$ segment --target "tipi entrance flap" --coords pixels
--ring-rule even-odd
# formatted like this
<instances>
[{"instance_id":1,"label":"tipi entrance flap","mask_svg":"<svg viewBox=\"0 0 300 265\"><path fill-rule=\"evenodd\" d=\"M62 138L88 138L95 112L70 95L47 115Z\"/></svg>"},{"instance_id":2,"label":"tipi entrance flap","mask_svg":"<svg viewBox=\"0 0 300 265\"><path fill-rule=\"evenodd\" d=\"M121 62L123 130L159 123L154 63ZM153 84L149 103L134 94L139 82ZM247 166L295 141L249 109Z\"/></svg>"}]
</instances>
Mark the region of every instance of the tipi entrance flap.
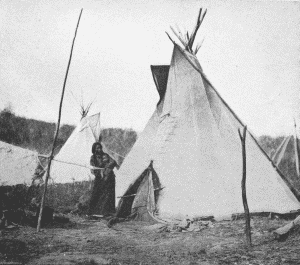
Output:
<instances>
[{"instance_id":1,"label":"tipi entrance flap","mask_svg":"<svg viewBox=\"0 0 300 265\"><path fill-rule=\"evenodd\" d=\"M129 188L126 193L122 197L119 202L118 211L117 216L132 216L135 220L150 221L156 210L156 205L159 191L161 190L159 180L154 170L151 162L149 166Z\"/></svg>"},{"instance_id":2,"label":"tipi entrance flap","mask_svg":"<svg viewBox=\"0 0 300 265\"><path fill-rule=\"evenodd\" d=\"M138 189L132 204L132 214L136 215L136 219L143 220L150 218L148 217L149 213L153 213L155 210L155 206L154 191L152 177L152 172L149 170L147 175L145 176L140 185Z\"/></svg>"}]
</instances>

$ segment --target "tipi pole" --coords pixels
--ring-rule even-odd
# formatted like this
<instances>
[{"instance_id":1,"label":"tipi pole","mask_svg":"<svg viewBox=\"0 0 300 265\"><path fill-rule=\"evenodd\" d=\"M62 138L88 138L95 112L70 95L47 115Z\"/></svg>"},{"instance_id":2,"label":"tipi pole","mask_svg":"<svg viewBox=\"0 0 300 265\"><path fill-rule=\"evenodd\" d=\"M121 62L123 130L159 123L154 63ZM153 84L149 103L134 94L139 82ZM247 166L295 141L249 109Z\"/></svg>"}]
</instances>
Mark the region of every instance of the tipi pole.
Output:
<instances>
[{"instance_id":1,"label":"tipi pole","mask_svg":"<svg viewBox=\"0 0 300 265\"><path fill-rule=\"evenodd\" d=\"M294 138L295 154L296 162L296 166L297 176L300 177L300 154L299 154L300 152L298 144L297 130L295 118L294 120L295 134Z\"/></svg>"},{"instance_id":2,"label":"tipi pole","mask_svg":"<svg viewBox=\"0 0 300 265\"><path fill-rule=\"evenodd\" d=\"M83 9L82 8L78 19L78 20L72 44L71 49L69 60L65 76L61 97L59 108L58 122L57 123L56 130L52 147L49 159L46 176L45 181L44 190L40 207L40 209L37 227L37 232L39 232L40 231L42 215L45 202L45 196L46 196L48 180L50 175L51 161L52 163L55 146L58 137L59 127L60 127L61 113L64 95L66 83L70 66L71 61L73 52L74 45L80 20L82 13Z\"/></svg>"},{"instance_id":3,"label":"tipi pole","mask_svg":"<svg viewBox=\"0 0 300 265\"><path fill-rule=\"evenodd\" d=\"M251 235L250 218L249 209L247 201L246 192L246 146L245 142L246 140L246 136L247 126L245 126L243 130L243 135L241 135L240 129L238 130L242 145L242 149L243 167L243 172L241 185L242 189L242 197L245 214L246 227L245 230L246 238L248 246L251 246Z\"/></svg>"}]
</instances>

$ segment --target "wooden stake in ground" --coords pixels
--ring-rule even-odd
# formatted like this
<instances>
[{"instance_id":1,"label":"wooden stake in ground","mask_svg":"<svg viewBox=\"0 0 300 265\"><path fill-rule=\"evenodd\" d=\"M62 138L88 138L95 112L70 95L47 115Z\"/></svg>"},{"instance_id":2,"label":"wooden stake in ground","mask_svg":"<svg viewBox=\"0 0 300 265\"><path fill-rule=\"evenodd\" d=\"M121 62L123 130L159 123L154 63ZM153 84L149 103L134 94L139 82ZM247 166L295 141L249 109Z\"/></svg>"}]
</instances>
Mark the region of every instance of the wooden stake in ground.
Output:
<instances>
[{"instance_id":1,"label":"wooden stake in ground","mask_svg":"<svg viewBox=\"0 0 300 265\"><path fill-rule=\"evenodd\" d=\"M56 142L57 141L60 124L61 117L61 113L64 95L66 83L70 66L71 61L73 52L74 45L80 20L82 13L83 9L82 8L78 19L78 20L75 32L73 39L70 55L66 73L63 86L60 104L59 107L59 112L57 125L53 143L49 159L46 176L44 190L41 203L38 221L37 228L37 232L39 232L40 231L42 215L45 202L45 196L46 196L48 180L50 175L50 170L55 148Z\"/></svg>"},{"instance_id":2,"label":"wooden stake in ground","mask_svg":"<svg viewBox=\"0 0 300 265\"><path fill-rule=\"evenodd\" d=\"M248 246L251 246L251 234L250 219L250 215L247 201L246 192L246 144L245 146L246 136L247 126L245 126L243 130L243 135L241 134L240 129L238 130L242 145L242 149L243 167L243 172L241 185L242 191L242 195L243 203L245 214L246 227L245 230L246 238Z\"/></svg>"}]
</instances>

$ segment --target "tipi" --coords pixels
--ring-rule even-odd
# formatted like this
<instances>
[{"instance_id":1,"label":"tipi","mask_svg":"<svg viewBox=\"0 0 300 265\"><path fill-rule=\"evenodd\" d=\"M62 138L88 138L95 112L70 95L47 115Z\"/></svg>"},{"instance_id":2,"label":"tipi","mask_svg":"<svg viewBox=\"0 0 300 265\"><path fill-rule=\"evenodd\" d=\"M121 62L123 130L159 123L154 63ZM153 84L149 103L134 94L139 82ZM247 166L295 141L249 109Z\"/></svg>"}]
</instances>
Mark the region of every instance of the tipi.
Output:
<instances>
[{"instance_id":1,"label":"tipi","mask_svg":"<svg viewBox=\"0 0 300 265\"><path fill-rule=\"evenodd\" d=\"M9 186L13 185L22 184L31 185L36 172L37 166L38 168L39 162L38 153L33 151L16 146L0 141L0 185Z\"/></svg>"},{"instance_id":2,"label":"tipi","mask_svg":"<svg viewBox=\"0 0 300 265\"><path fill-rule=\"evenodd\" d=\"M101 132L100 127L100 113L94 114L96 115L86 116L87 113L85 112L77 126L59 152L54 158L52 162L50 174L52 180L56 183L67 183L75 181L79 181L90 180L94 178L90 171L91 171L90 161L91 153L92 146L95 141L99 141ZM114 159L114 155L111 151L106 149L105 145L102 142L103 151L107 153Z\"/></svg>"},{"instance_id":3,"label":"tipi","mask_svg":"<svg viewBox=\"0 0 300 265\"><path fill-rule=\"evenodd\" d=\"M185 42L181 36L180 41L185 45L184 49L175 43L170 66L151 66L152 72L160 98L155 111L131 151L127 156L117 174L117 184L116 193L119 198L117 216L122 217L134 215L139 219L146 220L153 218L163 220L171 220L189 217L212 215L218 218L244 211L241 192L242 162L242 152L238 129L243 129L244 125L221 97L205 76L199 62L191 48L197 29ZM268 157L259 146L252 134L248 130L246 140L247 164L247 195L250 212L263 211L270 211L282 213L300 208L300 204ZM200 11L197 27L202 22Z\"/></svg>"},{"instance_id":4,"label":"tipi","mask_svg":"<svg viewBox=\"0 0 300 265\"><path fill-rule=\"evenodd\" d=\"M297 192L299 199L300 197L300 180L299 155L300 151L297 134L293 135L295 136L290 135L284 138L282 142L278 147L274 153L272 154L271 158L273 162L282 173L286 176L288 180Z\"/></svg>"}]
</instances>

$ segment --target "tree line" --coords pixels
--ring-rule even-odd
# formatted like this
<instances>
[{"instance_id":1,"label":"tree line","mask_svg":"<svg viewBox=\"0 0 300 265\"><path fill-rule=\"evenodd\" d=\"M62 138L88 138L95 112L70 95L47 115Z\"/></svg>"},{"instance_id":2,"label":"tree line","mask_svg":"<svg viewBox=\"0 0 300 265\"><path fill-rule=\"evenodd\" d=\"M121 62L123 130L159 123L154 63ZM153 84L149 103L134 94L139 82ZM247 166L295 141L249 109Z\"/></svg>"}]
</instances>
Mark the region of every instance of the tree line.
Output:
<instances>
[{"instance_id":1,"label":"tree line","mask_svg":"<svg viewBox=\"0 0 300 265\"><path fill-rule=\"evenodd\" d=\"M36 151L40 154L49 154L52 146L56 126L55 123L48 122L17 116L10 106L0 110L0 141L15 145L32 150ZM102 140L109 149L125 157L137 139L137 134L133 129L110 128L106 128L102 130L101 135ZM72 125L65 124L60 127L57 144L56 143L55 153L57 153L67 140L75 128L76 127Z\"/></svg>"}]
</instances>

